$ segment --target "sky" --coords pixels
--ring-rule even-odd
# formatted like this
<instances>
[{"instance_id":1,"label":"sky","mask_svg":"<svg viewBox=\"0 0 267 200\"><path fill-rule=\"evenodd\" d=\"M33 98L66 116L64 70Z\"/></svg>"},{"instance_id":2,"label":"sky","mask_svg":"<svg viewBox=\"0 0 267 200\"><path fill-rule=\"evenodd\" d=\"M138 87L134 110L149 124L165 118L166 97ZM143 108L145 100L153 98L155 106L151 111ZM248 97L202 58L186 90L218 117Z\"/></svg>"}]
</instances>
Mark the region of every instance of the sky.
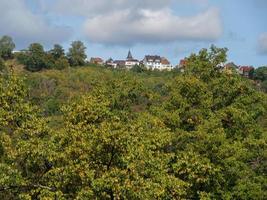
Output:
<instances>
[{"instance_id":1,"label":"sky","mask_svg":"<svg viewBox=\"0 0 267 200\"><path fill-rule=\"evenodd\" d=\"M193 53L197 53L201 48L209 48L213 43L218 47L225 47L229 48L228 61L241 65L252 65L256 67L267 65L267 0L0 0L0 35L10 35L16 43L16 50L24 49L28 47L30 43L39 42L48 50L56 43L61 44L67 51L72 41L81 40L85 43L88 58L93 57L120 59L126 59L129 48L136 59L143 59L144 55L160 55L168 58L173 65L179 64L179 60Z\"/></svg>"}]
</instances>

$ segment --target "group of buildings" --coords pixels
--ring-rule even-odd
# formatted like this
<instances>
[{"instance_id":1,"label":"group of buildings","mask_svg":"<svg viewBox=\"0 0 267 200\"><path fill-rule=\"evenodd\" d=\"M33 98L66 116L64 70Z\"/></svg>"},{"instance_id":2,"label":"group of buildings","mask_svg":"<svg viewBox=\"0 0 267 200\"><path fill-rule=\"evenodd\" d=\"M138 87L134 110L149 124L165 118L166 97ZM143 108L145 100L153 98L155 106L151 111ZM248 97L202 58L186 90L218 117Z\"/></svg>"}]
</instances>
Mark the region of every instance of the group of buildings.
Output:
<instances>
[{"instance_id":1,"label":"group of buildings","mask_svg":"<svg viewBox=\"0 0 267 200\"><path fill-rule=\"evenodd\" d=\"M239 66L235 65L232 61L231 63L229 63L225 65L224 64L224 69L227 70L234 70L240 74L240 75L245 77L250 78L252 77L255 69L253 66Z\"/></svg>"},{"instance_id":2,"label":"group of buildings","mask_svg":"<svg viewBox=\"0 0 267 200\"><path fill-rule=\"evenodd\" d=\"M235 71L242 76L248 78L252 78L253 74L253 73L255 69L253 66L239 66L235 64L232 62L226 64L222 64L219 66L221 70L226 71L229 73L233 73L231 72ZM184 72L186 67L187 61L186 59L182 59L179 64L178 67L182 73L183 72Z\"/></svg>"},{"instance_id":3,"label":"group of buildings","mask_svg":"<svg viewBox=\"0 0 267 200\"><path fill-rule=\"evenodd\" d=\"M90 63L101 65L104 65L115 68L123 68L130 69L134 67L135 66L139 66L141 65L147 68L147 69L156 70L171 70L172 68L171 64L170 63L167 58L156 55L146 55L143 60L139 61L138 59L133 58L131 51L129 51L126 59L124 60L114 60L111 58L106 61L100 58L91 58Z\"/></svg>"},{"instance_id":4,"label":"group of buildings","mask_svg":"<svg viewBox=\"0 0 267 200\"><path fill-rule=\"evenodd\" d=\"M167 58L156 55L146 55L143 60L139 61L138 59L134 59L130 50L129 50L128 54L125 60L114 60L111 58L106 61L98 57L90 59L90 63L96 64L99 65L103 65L114 68L123 68L130 69L134 67L135 66L139 66L141 65L148 69L155 70L167 70L169 71L173 69L173 68ZM232 63L223 64L220 66L222 70L226 70L230 71L234 70L242 76L249 78L250 78L251 74L253 73L254 69L252 66L238 66L231 62ZM178 68L182 73L185 70L187 62L186 58L179 61L181 62L174 68Z\"/></svg>"}]
</instances>

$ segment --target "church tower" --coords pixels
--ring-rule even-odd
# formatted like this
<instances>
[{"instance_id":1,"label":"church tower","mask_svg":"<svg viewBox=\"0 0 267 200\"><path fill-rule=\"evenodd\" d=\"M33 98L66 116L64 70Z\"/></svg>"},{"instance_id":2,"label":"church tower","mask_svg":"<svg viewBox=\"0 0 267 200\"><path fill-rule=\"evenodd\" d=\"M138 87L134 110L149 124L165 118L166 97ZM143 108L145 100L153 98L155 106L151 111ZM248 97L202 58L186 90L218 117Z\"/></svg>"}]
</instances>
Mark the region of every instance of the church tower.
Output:
<instances>
[{"instance_id":1,"label":"church tower","mask_svg":"<svg viewBox=\"0 0 267 200\"><path fill-rule=\"evenodd\" d=\"M132 60L133 58L130 50L129 50L127 58L127 60Z\"/></svg>"}]
</instances>

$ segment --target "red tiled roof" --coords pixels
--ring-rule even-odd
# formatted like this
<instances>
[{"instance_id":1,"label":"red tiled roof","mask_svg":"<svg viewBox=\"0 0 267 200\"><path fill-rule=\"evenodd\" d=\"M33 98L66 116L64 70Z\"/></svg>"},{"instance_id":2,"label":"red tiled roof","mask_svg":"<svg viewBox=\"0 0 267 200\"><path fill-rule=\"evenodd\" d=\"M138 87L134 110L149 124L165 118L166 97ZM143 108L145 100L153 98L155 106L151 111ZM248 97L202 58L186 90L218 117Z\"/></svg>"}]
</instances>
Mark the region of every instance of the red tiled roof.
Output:
<instances>
[{"instance_id":1,"label":"red tiled roof","mask_svg":"<svg viewBox=\"0 0 267 200\"><path fill-rule=\"evenodd\" d=\"M238 69L245 72L248 72L254 69L252 66L242 66Z\"/></svg>"},{"instance_id":2,"label":"red tiled roof","mask_svg":"<svg viewBox=\"0 0 267 200\"><path fill-rule=\"evenodd\" d=\"M187 60L185 59L181 59L180 62L180 66L185 66L187 62Z\"/></svg>"},{"instance_id":3,"label":"red tiled roof","mask_svg":"<svg viewBox=\"0 0 267 200\"><path fill-rule=\"evenodd\" d=\"M165 65L170 65L170 62L168 61L169 60L163 57L162 59L161 57L161 63Z\"/></svg>"}]
</instances>

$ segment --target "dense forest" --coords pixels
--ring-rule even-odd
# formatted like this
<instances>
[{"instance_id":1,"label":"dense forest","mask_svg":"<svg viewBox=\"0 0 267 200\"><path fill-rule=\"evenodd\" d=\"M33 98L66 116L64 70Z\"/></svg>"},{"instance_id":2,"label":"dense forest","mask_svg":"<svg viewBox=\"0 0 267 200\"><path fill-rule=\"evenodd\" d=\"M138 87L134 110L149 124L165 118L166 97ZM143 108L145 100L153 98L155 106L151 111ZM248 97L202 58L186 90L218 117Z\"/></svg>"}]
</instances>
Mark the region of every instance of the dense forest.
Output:
<instances>
[{"instance_id":1,"label":"dense forest","mask_svg":"<svg viewBox=\"0 0 267 200\"><path fill-rule=\"evenodd\" d=\"M204 200L213 199L267 199L267 97L253 80L246 79L233 72L223 71L217 66L227 60L227 50L214 47L203 49L197 54L193 54L188 57L185 73L174 70L170 72L155 72L138 68L131 70L116 70L98 66L93 66L84 62L85 57L76 52L83 52L85 48L81 43L76 42L67 56L60 46L55 46L54 51L45 52L40 44L33 44L22 53L13 55L8 51L0 51L1 58L0 87L0 199L41 199L45 200L86 199L200 199ZM9 50L15 47L10 45ZM49 57L52 62L47 62Z\"/></svg>"}]
</instances>

